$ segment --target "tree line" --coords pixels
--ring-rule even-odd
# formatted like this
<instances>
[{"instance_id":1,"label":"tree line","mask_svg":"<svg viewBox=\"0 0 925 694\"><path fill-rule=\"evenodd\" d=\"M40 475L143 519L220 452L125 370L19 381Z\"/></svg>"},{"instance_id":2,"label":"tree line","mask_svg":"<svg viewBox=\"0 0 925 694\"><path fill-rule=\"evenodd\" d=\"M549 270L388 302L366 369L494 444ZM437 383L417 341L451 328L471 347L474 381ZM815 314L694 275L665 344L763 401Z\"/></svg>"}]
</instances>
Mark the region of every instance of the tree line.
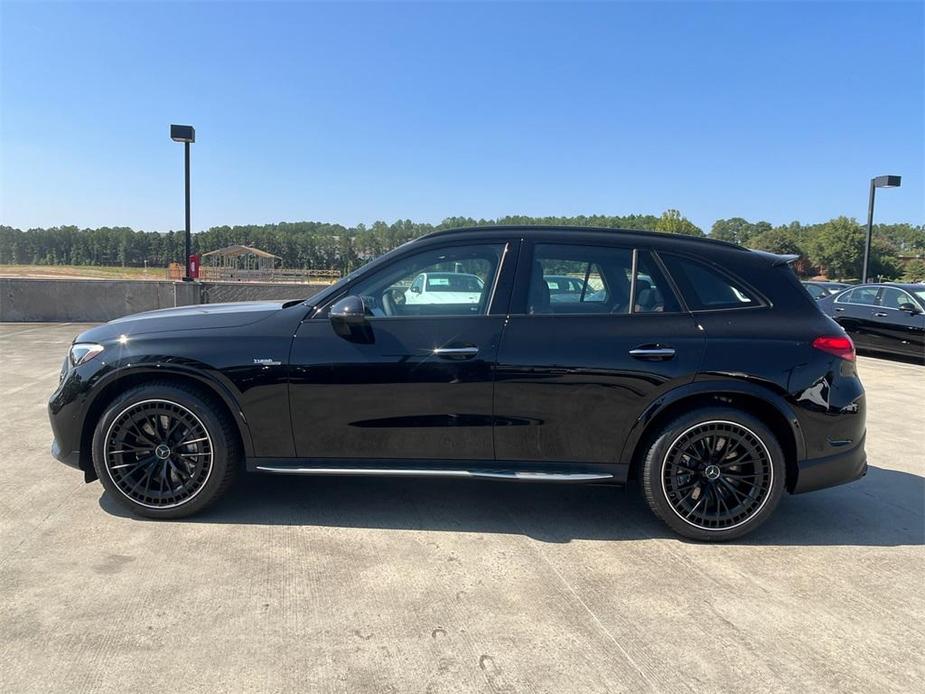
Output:
<instances>
[{"instance_id":1,"label":"tree line","mask_svg":"<svg viewBox=\"0 0 925 694\"><path fill-rule=\"evenodd\" d=\"M262 225L217 226L192 235L193 252L202 253L234 244L251 245L280 256L283 268L334 269L345 273L407 241L436 230L479 225L538 224L651 230L719 239L762 250L800 255L796 269L803 276L822 274L834 279L859 278L866 230L856 219L841 216L823 223L804 225L796 221L776 227L765 221L752 222L738 217L717 220L707 233L675 210L667 210L661 215L543 217L509 216L489 220L452 216L435 225L402 219L390 224L381 221L349 227L325 222L286 222ZM139 266L165 267L169 262L183 262L184 238L183 231L149 232L123 227L79 228L73 225L23 230L0 225L0 264ZM925 225L902 224L875 224L871 274L887 279L924 279L925 271Z\"/></svg>"}]
</instances>

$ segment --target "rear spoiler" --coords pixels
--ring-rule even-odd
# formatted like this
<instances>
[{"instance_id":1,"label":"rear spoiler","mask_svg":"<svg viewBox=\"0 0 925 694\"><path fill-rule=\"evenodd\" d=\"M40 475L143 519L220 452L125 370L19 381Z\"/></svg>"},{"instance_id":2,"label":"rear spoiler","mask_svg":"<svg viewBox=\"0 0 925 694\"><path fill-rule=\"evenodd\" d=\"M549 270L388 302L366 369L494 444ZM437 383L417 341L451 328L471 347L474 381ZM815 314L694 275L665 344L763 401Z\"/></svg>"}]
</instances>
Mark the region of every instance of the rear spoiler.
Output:
<instances>
[{"instance_id":1,"label":"rear spoiler","mask_svg":"<svg viewBox=\"0 0 925 694\"><path fill-rule=\"evenodd\" d=\"M775 267L791 264L802 257L798 254L783 254L777 255L771 265Z\"/></svg>"}]
</instances>

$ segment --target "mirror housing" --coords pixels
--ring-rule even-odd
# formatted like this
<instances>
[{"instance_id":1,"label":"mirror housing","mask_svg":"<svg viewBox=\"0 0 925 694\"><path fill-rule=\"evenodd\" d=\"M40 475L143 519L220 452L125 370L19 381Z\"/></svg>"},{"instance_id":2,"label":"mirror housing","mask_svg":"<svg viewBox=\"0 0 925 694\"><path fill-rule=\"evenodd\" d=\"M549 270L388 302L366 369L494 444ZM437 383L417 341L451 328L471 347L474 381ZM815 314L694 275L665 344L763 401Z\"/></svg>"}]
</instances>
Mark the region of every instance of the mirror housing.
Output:
<instances>
[{"instance_id":1,"label":"mirror housing","mask_svg":"<svg viewBox=\"0 0 925 694\"><path fill-rule=\"evenodd\" d=\"M914 304L910 302L905 302L899 305L899 310L905 312L915 315L922 311Z\"/></svg>"},{"instance_id":2,"label":"mirror housing","mask_svg":"<svg viewBox=\"0 0 925 694\"><path fill-rule=\"evenodd\" d=\"M369 323L366 305L362 298L354 295L350 295L339 300L332 305L329 311L328 316L335 333L349 341L371 343L373 339L372 329Z\"/></svg>"},{"instance_id":3,"label":"mirror housing","mask_svg":"<svg viewBox=\"0 0 925 694\"><path fill-rule=\"evenodd\" d=\"M420 294L422 290L419 286L412 285L409 290L413 293Z\"/></svg>"}]
</instances>

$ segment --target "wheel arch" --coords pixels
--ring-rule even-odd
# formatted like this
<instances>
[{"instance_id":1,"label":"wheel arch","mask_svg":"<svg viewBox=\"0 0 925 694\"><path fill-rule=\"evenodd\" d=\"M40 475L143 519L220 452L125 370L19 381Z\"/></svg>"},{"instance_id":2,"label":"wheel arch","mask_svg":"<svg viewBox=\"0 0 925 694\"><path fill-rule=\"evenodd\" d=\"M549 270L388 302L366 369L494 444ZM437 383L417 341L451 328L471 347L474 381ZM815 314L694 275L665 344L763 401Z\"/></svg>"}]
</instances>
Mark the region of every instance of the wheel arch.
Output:
<instances>
[{"instance_id":1,"label":"wheel arch","mask_svg":"<svg viewBox=\"0 0 925 694\"><path fill-rule=\"evenodd\" d=\"M742 410L762 421L776 437L784 453L787 474L786 489L791 492L798 476L798 462L805 458L805 443L798 419L793 411L783 398L763 388L746 384L702 381L669 392L650 405L635 422L625 444L619 461L628 466L630 479L637 476L641 461L652 438L671 420L695 408L721 405Z\"/></svg>"},{"instance_id":2,"label":"wheel arch","mask_svg":"<svg viewBox=\"0 0 925 694\"><path fill-rule=\"evenodd\" d=\"M95 427L107 406L120 394L131 388L152 382L163 383L173 383L194 388L220 405L235 423L235 427L245 458L253 455L252 441L248 425L235 397L224 385L197 372L182 369L159 366L159 368L124 368L110 374L94 388L95 392L93 399L88 403L81 430L80 447L80 466L84 473L87 482L95 480L96 476L92 461L92 440Z\"/></svg>"}]
</instances>

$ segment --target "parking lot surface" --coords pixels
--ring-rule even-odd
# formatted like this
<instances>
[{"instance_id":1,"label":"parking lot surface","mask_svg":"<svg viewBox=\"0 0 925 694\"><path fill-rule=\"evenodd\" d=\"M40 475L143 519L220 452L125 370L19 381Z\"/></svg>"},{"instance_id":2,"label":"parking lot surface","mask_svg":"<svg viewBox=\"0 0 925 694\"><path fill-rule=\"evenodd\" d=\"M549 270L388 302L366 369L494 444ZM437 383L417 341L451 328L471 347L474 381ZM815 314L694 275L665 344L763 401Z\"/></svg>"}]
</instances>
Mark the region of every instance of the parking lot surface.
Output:
<instances>
[{"instance_id":1,"label":"parking lot surface","mask_svg":"<svg viewBox=\"0 0 925 694\"><path fill-rule=\"evenodd\" d=\"M425 480L243 477L229 498L199 517L181 521L146 521L127 515L94 483L52 459L46 408L68 343L83 325L0 324L0 691L329 692L616 692L913 691L925 680L925 367L862 356L859 368L867 389L869 475L858 483L783 500L774 518L749 537L727 545L696 544L675 538L653 517L635 488Z\"/></svg>"}]
</instances>

